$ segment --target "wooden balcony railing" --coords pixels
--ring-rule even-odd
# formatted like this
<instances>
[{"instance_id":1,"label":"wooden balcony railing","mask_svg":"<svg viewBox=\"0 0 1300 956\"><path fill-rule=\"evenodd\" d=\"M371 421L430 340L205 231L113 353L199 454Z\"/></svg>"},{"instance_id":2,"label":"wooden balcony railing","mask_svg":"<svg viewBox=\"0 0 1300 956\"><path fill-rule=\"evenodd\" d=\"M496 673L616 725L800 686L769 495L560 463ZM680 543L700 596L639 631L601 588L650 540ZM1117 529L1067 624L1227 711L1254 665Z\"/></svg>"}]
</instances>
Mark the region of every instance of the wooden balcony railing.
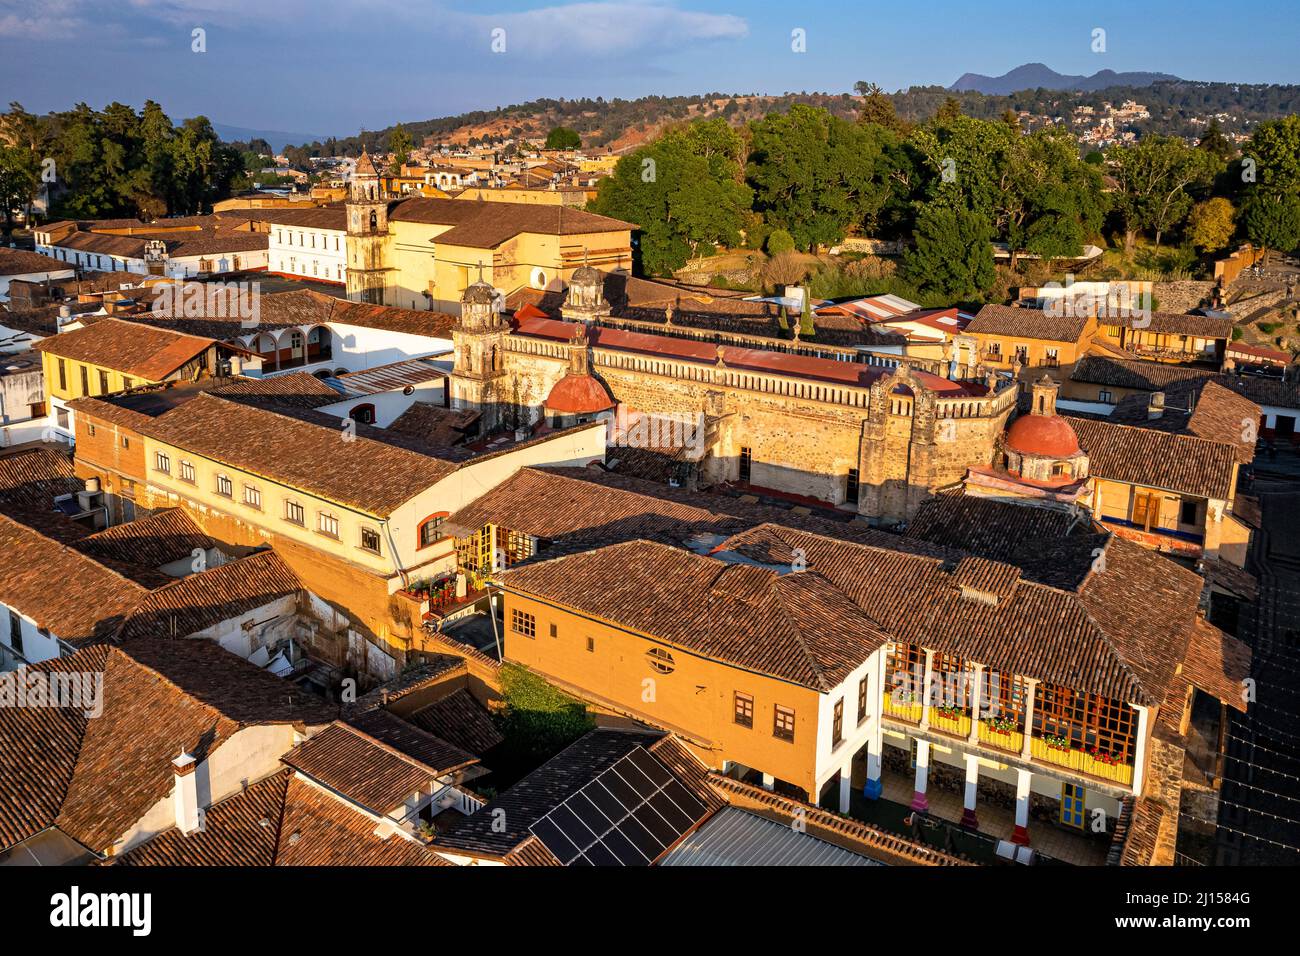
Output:
<instances>
[{"instance_id":1,"label":"wooden balcony railing","mask_svg":"<svg viewBox=\"0 0 1300 956\"><path fill-rule=\"evenodd\" d=\"M895 700L894 694L886 693L884 699L884 712L899 719L913 723L919 724L922 714L922 703L916 702Z\"/></svg>"},{"instance_id":2,"label":"wooden balcony railing","mask_svg":"<svg viewBox=\"0 0 1300 956\"><path fill-rule=\"evenodd\" d=\"M971 726L971 719L968 713L960 711L946 713L941 707L931 707L930 712L930 728L936 731L956 736L965 739L969 737Z\"/></svg>"},{"instance_id":3,"label":"wooden balcony railing","mask_svg":"<svg viewBox=\"0 0 1300 956\"><path fill-rule=\"evenodd\" d=\"M1018 730L1010 730L1006 732L1001 732L993 729L987 721L980 721L978 738L980 743L993 748L1015 754L1022 753L1024 740L1023 734Z\"/></svg>"},{"instance_id":4,"label":"wooden balcony railing","mask_svg":"<svg viewBox=\"0 0 1300 956\"><path fill-rule=\"evenodd\" d=\"M1112 763L1098 759L1085 751L1076 748L1062 749L1051 746L1042 738L1034 737L1031 743L1031 753L1034 759L1064 767L1073 771L1128 786L1133 782L1133 766L1125 763Z\"/></svg>"}]
</instances>

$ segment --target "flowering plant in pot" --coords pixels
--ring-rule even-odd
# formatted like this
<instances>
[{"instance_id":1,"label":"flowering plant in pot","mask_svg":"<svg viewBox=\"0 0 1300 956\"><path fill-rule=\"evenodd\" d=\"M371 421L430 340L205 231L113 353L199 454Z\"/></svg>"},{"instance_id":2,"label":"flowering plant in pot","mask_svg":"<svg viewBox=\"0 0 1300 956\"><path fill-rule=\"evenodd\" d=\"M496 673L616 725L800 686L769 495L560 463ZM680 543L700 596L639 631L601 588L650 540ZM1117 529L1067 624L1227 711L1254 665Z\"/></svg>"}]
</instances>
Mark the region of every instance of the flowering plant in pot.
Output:
<instances>
[{"instance_id":1,"label":"flowering plant in pot","mask_svg":"<svg viewBox=\"0 0 1300 956\"><path fill-rule=\"evenodd\" d=\"M1007 716L995 716L986 718L985 723L991 732L1004 735L1009 735L1017 729L1015 720Z\"/></svg>"},{"instance_id":2,"label":"flowering plant in pot","mask_svg":"<svg viewBox=\"0 0 1300 956\"><path fill-rule=\"evenodd\" d=\"M1118 757L1113 753L1096 748L1091 748L1088 752L1091 757L1099 763L1110 765L1116 765L1120 762Z\"/></svg>"},{"instance_id":3,"label":"flowering plant in pot","mask_svg":"<svg viewBox=\"0 0 1300 956\"><path fill-rule=\"evenodd\" d=\"M944 719L955 720L962 714L961 709L955 705L949 704L944 704L936 707L935 709L938 715Z\"/></svg>"},{"instance_id":4,"label":"flowering plant in pot","mask_svg":"<svg viewBox=\"0 0 1300 956\"><path fill-rule=\"evenodd\" d=\"M1063 735L1044 734L1043 739L1049 749L1064 751L1069 751L1071 748L1069 738Z\"/></svg>"}]
</instances>

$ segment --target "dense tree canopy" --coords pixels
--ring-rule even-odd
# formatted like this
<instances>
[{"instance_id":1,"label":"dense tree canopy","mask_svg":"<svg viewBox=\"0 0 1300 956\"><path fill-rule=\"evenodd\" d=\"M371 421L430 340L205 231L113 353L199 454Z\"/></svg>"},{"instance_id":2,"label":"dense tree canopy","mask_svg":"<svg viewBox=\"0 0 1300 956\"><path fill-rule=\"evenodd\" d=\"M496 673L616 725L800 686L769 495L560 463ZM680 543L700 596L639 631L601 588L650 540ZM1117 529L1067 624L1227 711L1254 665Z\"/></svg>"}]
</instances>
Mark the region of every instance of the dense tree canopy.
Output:
<instances>
[{"instance_id":1,"label":"dense tree canopy","mask_svg":"<svg viewBox=\"0 0 1300 956\"><path fill-rule=\"evenodd\" d=\"M640 252L642 269L651 274L663 274L681 267L688 259L719 244L738 245L743 220L753 198L750 189L740 180L741 137L720 118L673 129L655 142L620 159L612 175L602 181L592 210L641 225Z\"/></svg>"},{"instance_id":2,"label":"dense tree canopy","mask_svg":"<svg viewBox=\"0 0 1300 956\"><path fill-rule=\"evenodd\" d=\"M551 129L547 136L545 143L545 149L564 150L581 148L581 137L577 131L568 127L560 126Z\"/></svg>"},{"instance_id":3,"label":"dense tree canopy","mask_svg":"<svg viewBox=\"0 0 1300 956\"><path fill-rule=\"evenodd\" d=\"M239 151L221 142L206 117L195 117L175 127L158 104L148 100L140 112L116 102L99 112L82 103L69 111L36 117L15 103L1 119L10 146L0 160L0 182L5 182L3 200L11 213L33 199L47 169L54 179L49 183L52 214L76 218L104 218L133 216L150 219L169 214L191 214L209 211L213 202L228 195L234 185L244 181L244 161ZM37 181L32 184L30 172L38 169ZM13 183L27 184L15 192Z\"/></svg>"}]
</instances>

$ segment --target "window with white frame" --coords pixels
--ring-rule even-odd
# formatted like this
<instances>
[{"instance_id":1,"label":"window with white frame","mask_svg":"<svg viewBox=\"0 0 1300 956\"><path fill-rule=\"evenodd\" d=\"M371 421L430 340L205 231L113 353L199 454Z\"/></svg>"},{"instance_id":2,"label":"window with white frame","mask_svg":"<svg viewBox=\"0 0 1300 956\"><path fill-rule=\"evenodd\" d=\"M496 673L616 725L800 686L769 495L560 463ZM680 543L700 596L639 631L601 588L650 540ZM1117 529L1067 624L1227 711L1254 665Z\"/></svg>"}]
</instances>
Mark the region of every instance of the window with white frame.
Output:
<instances>
[{"instance_id":1,"label":"window with white frame","mask_svg":"<svg viewBox=\"0 0 1300 956\"><path fill-rule=\"evenodd\" d=\"M244 484L244 503L260 510L262 506L262 498L260 489L252 485Z\"/></svg>"},{"instance_id":2,"label":"window with white frame","mask_svg":"<svg viewBox=\"0 0 1300 956\"><path fill-rule=\"evenodd\" d=\"M216 494L229 498L233 497L233 484L230 478L223 474L216 475Z\"/></svg>"},{"instance_id":3,"label":"window with white frame","mask_svg":"<svg viewBox=\"0 0 1300 956\"><path fill-rule=\"evenodd\" d=\"M329 536L337 538L339 535L339 525L337 517L325 512L318 512L318 531Z\"/></svg>"},{"instance_id":4,"label":"window with white frame","mask_svg":"<svg viewBox=\"0 0 1300 956\"><path fill-rule=\"evenodd\" d=\"M156 452L156 470L170 474L170 469L171 465L169 455L162 452Z\"/></svg>"}]
</instances>

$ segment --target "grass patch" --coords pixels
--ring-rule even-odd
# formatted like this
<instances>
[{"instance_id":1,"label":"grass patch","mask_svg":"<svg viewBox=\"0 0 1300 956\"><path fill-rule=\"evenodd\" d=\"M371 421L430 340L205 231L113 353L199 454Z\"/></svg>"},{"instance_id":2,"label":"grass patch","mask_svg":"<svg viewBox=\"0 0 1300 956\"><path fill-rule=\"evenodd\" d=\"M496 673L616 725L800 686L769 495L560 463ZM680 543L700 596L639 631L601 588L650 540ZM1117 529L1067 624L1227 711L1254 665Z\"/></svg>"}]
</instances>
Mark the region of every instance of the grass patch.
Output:
<instances>
[{"instance_id":1,"label":"grass patch","mask_svg":"<svg viewBox=\"0 0 1300 956\"><path fill-rule=\"evenodd\" d=\"M540 676L517 664L505 663L500 671L504 706L493 716L505 739L493 752L490 764L492 771L491 784L498 791L504 790L596 726L582 702L560 691Z\"/></svg>"}]
</instances>

